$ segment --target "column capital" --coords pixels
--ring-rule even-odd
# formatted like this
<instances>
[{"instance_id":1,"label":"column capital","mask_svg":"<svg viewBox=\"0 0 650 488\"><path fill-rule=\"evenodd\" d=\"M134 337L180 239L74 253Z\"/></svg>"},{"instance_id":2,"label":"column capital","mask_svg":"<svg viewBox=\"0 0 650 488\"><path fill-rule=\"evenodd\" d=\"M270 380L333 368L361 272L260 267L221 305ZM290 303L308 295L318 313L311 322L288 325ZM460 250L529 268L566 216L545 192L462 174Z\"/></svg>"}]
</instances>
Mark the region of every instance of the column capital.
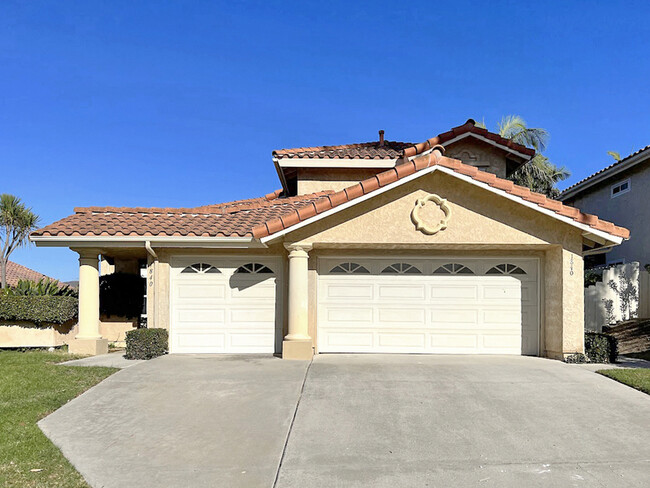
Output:
<instances>
[{"instance_id":1,"label":"column capital","mask_svg":"<svg viewBox=\"0 0 650 488\"><path fill-rule=\"evenodd\" d=\"M91 249L75 248L77 249L72 249L79 254L79 260L81 261L82 259L86 260L93 259L99 260L100 251L96 249Z\"/></svg>"},{"instance_id":2,"label":"column capital","mask_svg":"<svg viewBox=\"0 0 650 488\"><path fill-rule=\"evenodd\" d=\"M311 243L285 243L284 246L290 253L290 254L296 251L298 252L302 252L306 254L310 251L311 251L313 247Z\"/></svg>"}]
</instances>

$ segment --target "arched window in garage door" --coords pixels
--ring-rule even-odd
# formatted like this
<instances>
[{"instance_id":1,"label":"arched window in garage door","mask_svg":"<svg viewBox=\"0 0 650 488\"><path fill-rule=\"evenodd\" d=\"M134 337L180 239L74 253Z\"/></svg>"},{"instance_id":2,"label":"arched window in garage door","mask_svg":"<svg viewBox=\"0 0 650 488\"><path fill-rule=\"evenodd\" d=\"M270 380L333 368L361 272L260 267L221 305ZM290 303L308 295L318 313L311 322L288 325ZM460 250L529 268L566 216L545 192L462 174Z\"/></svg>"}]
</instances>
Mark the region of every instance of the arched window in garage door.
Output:
<instances>
[{"instance_id":1,"label":"arched window in garage door","mask_svg":"<svg viewBox=\"0 0 650 488\"><path fill-rule=\"evenodd\" d=\"M347 263L342 263L336 266L330 270L330 273L335 274L369 274L369 270L363 266L359 264L351 262L345 262Z\"/></svg>"},{"instance_id":2,"label":"arched window in garage door","mask_svg":"<svg viewBox=\"0 0 650 488\"><path fill-rule=\"evenodd\" d=\"M516 265L508 263L504 263L495 266L489 269L485 274L492 274L513 275L520 275L527 274L523 269Z\"/></svg>"},{"instance_id":3,"label":"arched window in garage door","mask_svg":"<svg viewBox=\"0 0 650 488\"><path fill-rule=\"evenodd\" d=\"M208 273L221 273L221 271L215 267L209 264L205 263L195 263L183 269L180 273L197 273L201 274Z\"/></svg>"},{"instance_id":4,"label":"arched window in garage door","mask_svg":"<svg viewBox=\"0 0 650 488\"><path fill-rule=\"evenodd\" d=\"M449 263L444 265L437 268L433 273L435 275L463 274L475 274L471 269L464 265L459 263Z\"/></svg>"},{"instance_id":5,"label":"arched window in garage door","mask_svg":"<svg viewBox=\"0 0 650 488\"><path fill-rule=\"evenodd\" d=\"M236 269L235 274L271 274L274 272L268 267L260 263L250 263L243 265Z\"/></svg>"},{"instance_id":6,"label":"arched window in garage door","mask_svg":"<svg viewBox=\"0 0 650 488\"><path fill-rule=\"evenodd\" d=\"M380 272L383 274L421 274L420 269L408 263L400 262L402 263L395 263L385 268Z\"/></svg>"}]
</instances>

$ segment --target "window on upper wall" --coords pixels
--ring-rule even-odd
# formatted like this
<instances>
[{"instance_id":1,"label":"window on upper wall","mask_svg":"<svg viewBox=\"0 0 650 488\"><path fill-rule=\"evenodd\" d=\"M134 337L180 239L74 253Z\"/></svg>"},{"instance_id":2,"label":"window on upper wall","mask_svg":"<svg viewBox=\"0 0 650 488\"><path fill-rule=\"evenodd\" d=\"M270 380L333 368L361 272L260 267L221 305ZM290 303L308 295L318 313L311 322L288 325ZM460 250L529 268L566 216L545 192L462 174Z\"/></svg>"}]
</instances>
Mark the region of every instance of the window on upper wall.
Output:
<instances>
[{"instance_id":1,"label":"window on upper wall","mask_svg":"<svg viewBox=\"0 0 650 488\"><path fill-rule=\"evenodd\" d=\"M625 180L617 183L611 186L610 194L612 199L613 198L628 192L631 190L631 183L629 178Z\"/></svg>"}]
</instances>

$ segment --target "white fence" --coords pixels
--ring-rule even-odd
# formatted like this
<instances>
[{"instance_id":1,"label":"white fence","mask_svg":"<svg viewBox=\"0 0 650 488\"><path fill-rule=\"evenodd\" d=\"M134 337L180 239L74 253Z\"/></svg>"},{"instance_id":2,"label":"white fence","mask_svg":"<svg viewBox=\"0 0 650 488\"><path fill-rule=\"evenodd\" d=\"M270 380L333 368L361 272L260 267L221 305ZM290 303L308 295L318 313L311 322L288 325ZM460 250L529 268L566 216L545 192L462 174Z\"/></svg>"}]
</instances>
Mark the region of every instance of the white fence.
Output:
<instances>
[{"instance_id":1,"label":"white fence","mask_svg":"<svg viewBox=\"0 0 650 488\"><path fill-rule=\"evenodd\" d=\"M633 318L650 318L650 274L636 262L624 264L602 269L602 281L585 288L585 301L584 305L585 321L585 330L600 331L604 325L610 325Z\"/></svg>"}]
</instances>

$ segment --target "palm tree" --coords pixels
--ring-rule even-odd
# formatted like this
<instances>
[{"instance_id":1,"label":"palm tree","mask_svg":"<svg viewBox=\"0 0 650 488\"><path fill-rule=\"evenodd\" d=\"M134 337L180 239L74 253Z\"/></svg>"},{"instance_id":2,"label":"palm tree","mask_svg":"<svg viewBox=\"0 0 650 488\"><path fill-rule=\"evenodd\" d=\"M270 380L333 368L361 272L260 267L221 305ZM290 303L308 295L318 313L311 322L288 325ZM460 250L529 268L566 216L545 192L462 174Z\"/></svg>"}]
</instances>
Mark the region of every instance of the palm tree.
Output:
<instances>
[{"instance_id":1,"label":"palm tree","mask_svg":"<svg viewBox=\"0 0 650 488\"><path fill-rule=\"evenodd\" d=\"M532 159L523 164L507 178L516 184L527 187L536 192L544 194L551 198L557 198L561 192L554 186L559 182L569 178L570 172L564 167L558 167L542 154L546 149L549 137L549 132L542 128L529 128L523 117L516 115L510 115L502 118L498 125L498 132L501 136L519 144L535 149L536 153ZM484 124L476 124L484 127Z\"/></svg>"},{"instance_id":2,"label":"palm tree","mask_svg":"<svg viewBox=\"0 0 650 488\"><path fill-rule=\"evenodd\" d=\"M28 237L30 232L37 228L39 217L17 197L9 194L0 194L0 288L6 288L6 271L8 259L11 253L18 247L25 246L29 243Z\"/></svg>"},{"instance_id":3,"label":"palm tree","mask_svg":"<svg viewBox=\"0 0 650 488\"><path fill-rule=\"evenodd\" d=\"M616 162L620 161L621 159L620 153L613 151L607 151L607 154L611 156Z\"/></svg>"}]
</instances>

